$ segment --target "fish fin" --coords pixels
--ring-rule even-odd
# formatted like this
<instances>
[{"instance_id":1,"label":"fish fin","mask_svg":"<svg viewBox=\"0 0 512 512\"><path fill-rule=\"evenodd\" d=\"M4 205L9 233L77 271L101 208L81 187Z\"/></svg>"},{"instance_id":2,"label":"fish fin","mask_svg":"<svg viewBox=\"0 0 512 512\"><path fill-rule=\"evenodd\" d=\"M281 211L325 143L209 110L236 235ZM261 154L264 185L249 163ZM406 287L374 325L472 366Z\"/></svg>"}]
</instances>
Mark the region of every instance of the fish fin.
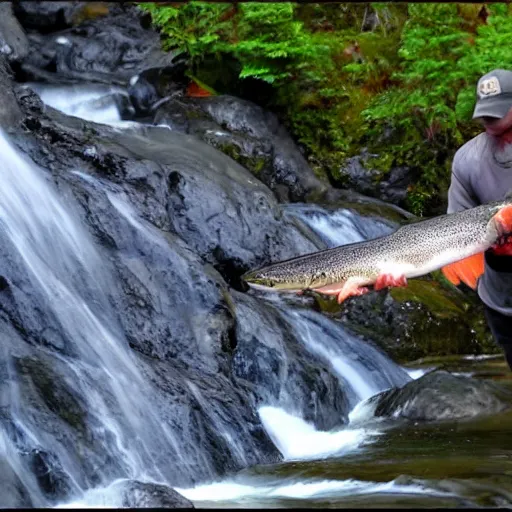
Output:
<instances>
[{"instance_id":1,"label":"fish fin","mask_svg":"<svg viewBox=\"0 0 512 512\"><path fill-rule=\"evenodd\" d=\"M507 205L502 208L493 218L497 225L498 232L500 236L506 235L512 233L512 205Z\"/></svg>"},{"instance_id":2,"label":"fish fin","mask_svg":"<svg viewBox=\"0 0 512 512\"><path fill-rule=\"evenodd\" d=\"M380 274L377 278L373 288L376 290L380 290L387 287L403 287L407 286L407 280L405 275L395 276L391 274Z\"/></svg>"},{"instance_id":3,"label":"fish fin","mask_svg":"<svg viewBox=\"0 0 512 512\"><path fill-rule=\"evenodd\" d=\"M359 296L369 292L369 288L360 286L358 280L349 280L341 282L334 283L317 288L314 289L314 291L322 294L328 295L332 295L337 297L337 301L340 305L344 301L351 296Z\"/></svg>"},{"instance_id":4,"label":"fish fin","mask_svg":"<svg viewBox=\"0 0 512 512\"><path fill-rule=\"evenodd\" d=\"M484 253L481 252L445 266L441 269L445 277L454 285L459 285L461 281L473 289L476 289L478 279L484 272Z\"/></svg>"}]
</instances>

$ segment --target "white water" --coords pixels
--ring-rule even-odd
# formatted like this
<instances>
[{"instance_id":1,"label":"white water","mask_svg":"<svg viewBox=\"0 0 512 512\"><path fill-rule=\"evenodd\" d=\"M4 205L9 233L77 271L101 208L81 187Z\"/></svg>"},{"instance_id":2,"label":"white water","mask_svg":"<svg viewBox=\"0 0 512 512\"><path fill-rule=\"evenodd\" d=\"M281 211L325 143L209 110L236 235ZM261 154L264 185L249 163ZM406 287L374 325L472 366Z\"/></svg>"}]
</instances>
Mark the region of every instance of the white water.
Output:
<instances>
[{"instance_id":1,"label":"white water","mask_svg":"<svg viewBox=\"0 0 512 512\"><path fill-rule=\"evenodd\" d=\"M71 85L60 86L36 83L31 83L27 86L38 94L42 101L46 104L69 115L98 123L107 124L114 126L132 125L132 123L122 120L119 110L113 97L115 93L127 95L126 91L120 87L96 84L69 86Z\"/></svg>"},{"instance_id":2,"label":"white water","mask_svg":"<svg viewBox=\"0 0 512 512\"><path fill-rule=\"evenodd\" d=\"M290 414L279 408L267 406L259 408L259 415L266 430L275 444L286 460L299 460L318 459L333 456L340 456L354 451L371 442L373 437L379 435L378 431L361 428L354 429L348 428L327 432L319 431L312 425L306 422L301 418Z\"/></svg>"},{"instance_id":3,"label":"white water","mask_svg":"<svg viewBox=\"0 0 512 512\"><path fill-rule=\"evenodd\" d=\"M329 247L334 247L376 238L391 233L395 228L380 220L372 217L360 217L350 210L344 209L339 209L331 212L318 206L312 205L290 204L285 208L288 214L296 217L306 224L319 236L320 236Z\"/></svg>"},{"instance_id":4,"label":"white water","mask_svg":"<svg viewBox=\"0 0 512 512\"><path fill-rule=\"evenodd\" d=\"M313 311L293 309L281 307L281 312L284 318L293 326L296 335L308 350L321 358L333 371L348 388L349 403L353 408L357 403L393 386L402 386L412 379L403 368L393 362L382 352L368 343L350 334L341 324L331 321L321 314Z\"/></svg>"},{"instance_id":5,"label":"white water","mask_svg":"<svg viewBox=\"0 0 512 512\"><path fill-rule=\"evenodd\" d=\"M0 233L4 251L9 251L20 267L17 273L27 273L31 293L40 297L48 312L55 317L65 338L65 353L58 356L66 370L68 384L84 402L96 440L117 463L117 469L97 467L97 477L106 484L115 474L129 478L150 478L164 480L169 467L166 455L173 456L176 464L180 459L178 444L155 404L156 391L139 369L110 305L106 292L113 283L105 264L96 251L88 234L70 210L64 207L61 198L33 163L21 157L4 135L0 132L0 166L2 182L0 189ZM64 444L55 443L56 438L31 425L30 404L26 403L12 378L9 406L18 428L33 447L49 446L63 464L66 472L76 484L77 492L86 485L74 459ZM19 349L3 344L7 355ZM185 462L182 471L186 476L191 460ZM13 276L5 275L5 279L12 280Z\"/></svg>"},{"instance_id":6,"label":"white water","mask_svg":"<svg viewBox=\"0 0 512 512\"><path fill-rule=\"evenodd\" d=\"M187 498L193 501L199 506L207 506L215 501L225 502L228 507L230 501L241 503L252 499L256 503L261 503L261 500L281 498L296 499L341 498L364 494L372 494L383 493L415 495L420 494L426 494L438 496L453 496L453 494L438 492L420 484L401 484L394 481L382 483L354 480L322 480L318 479L283 484L278 482L271 485L250 485L249 481L245 484L234 481L228 481L214 484L198 486L190 489L175 489Z\"/></svg>"},{"instance_id":7,"label":"white water","mask_svg":"<svg viewBox=\"0 0 512 512\"><path fill-rule=\"evenodd\" d=\"M283 499L305 500L316 499L340 499L367 494L422 495L445 497L453 497L457 495L447 492L442 492L431 489L419 482L408 484L402 484L394 480L385 483L362 481L353 479L345 480L331 480L321 479L281 483L276 481L264 483L247 479L240 482L233 480L202 485L190 488L175 488L180 494L195 503L195 507L216 508L239 506L260 508L274 504L276 500ZM107 487L94 489L86 492L81 500L56 507L72 509L77 508L122 508L121 481L117 481Z\"/></svg>"},{"instance_id":8,"label":"white water","mask_svg":"<svg viewBox=\"0 0 512 512\"><path fill-rule=\"evenodd\" d=\"M66 361L76 376L74 384L87 399L87 407L101 422L95 434L110 440L104 444L119 459L123 478L165 482L164 470L159 471L159 454L171 446L175 453L174 465L179 459L179 450L172 435L152 407L151 390L132 359L103 290L110 280L87 235L33 165L24 163L2 137L0 146L3 168L0 195L0 221L37 285L44 293L80 355L80 360ZM288 321L303 344L329 366L348 390L352 410L347 428L329 432L318 431L302 419L280 408L264 406L259 409L260 418L271 438L287 460L303 460L345 455L368 446L379 434L379 430L365 428L365 422L372 417L372 409L364 400L393 385L401 385L419 375L400 368L375 348L348 334L344 329L316 313L282 309L283 320ZM396 492L410 494L428 492L423 486L373 482L324 480L265 483L248 481L244 482L226 480L177 490L197 504L212 502L255 500L266 498L298 498L346 496L361 493ZM363 220L343 209L331 215L317 207L290 207L288 212L304 221L332 247L378 236L392 230L382 222ZM113 88L72 89L43 87L36 89L44 102L68 114L106 124L119 125L121 115L109 97ZM117 475L102 475L102 486L86 490L71 462L64 469L75 478L77 499L65 507L116 507L121 506ZM109 193L109 199L121 215L135 228L153 240L157 236L140 221L125 200ZM91 289L93 301L83 298L71 275L76 274L77 266L87 289ZM17 420L37 446L37 434L24 425L23 407L20 401L17 406ZM104 381L108 396L94 384ZM60 460L67 461L65 450L57 450ZM112 396L117 405L112 409ZM243 461L243 451L238 457Z\"/></svg>"}]
</instances>

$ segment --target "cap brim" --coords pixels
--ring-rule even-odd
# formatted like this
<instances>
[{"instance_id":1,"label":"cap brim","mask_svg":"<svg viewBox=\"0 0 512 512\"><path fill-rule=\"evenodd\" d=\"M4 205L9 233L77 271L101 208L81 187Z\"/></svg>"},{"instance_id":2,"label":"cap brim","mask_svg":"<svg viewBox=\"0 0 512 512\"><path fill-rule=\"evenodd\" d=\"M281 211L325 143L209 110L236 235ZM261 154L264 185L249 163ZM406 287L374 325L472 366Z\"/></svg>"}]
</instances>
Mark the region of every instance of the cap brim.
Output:
<instances>
[{"instance_id":1,"label":"cap brim","mask_svg":"<svg viewBox=\"0 0 512 512\"><path fill-rule=\"evenodd\" d=\"M484 117L503 118L509 111L512 107L512 99L509 97L492 97L494 98L489 98L478 100L475 107L472 119Z\"/></svg>"}]
</instances>

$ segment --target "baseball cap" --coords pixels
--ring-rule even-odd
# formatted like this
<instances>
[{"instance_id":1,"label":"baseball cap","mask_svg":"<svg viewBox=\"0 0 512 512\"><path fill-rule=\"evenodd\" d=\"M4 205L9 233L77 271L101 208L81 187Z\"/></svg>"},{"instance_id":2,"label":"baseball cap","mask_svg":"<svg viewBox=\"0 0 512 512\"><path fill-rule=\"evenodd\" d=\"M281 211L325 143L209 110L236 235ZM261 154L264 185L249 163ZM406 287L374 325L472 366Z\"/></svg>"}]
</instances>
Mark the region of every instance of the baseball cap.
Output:
<instances>
[{"instance_id":1,"label":"baseball cap","mask_svg":"<svg viewBox=\"0 0 512 512\"><path fill-rule=\"evenodd\" d=\"M512 107L512 71L497 69L486 74L479 79L476 90L477 95L477 99L473 115L473 119L481 117L488 117L501 118L505 116Z\"/></svg>"}]
</instances>

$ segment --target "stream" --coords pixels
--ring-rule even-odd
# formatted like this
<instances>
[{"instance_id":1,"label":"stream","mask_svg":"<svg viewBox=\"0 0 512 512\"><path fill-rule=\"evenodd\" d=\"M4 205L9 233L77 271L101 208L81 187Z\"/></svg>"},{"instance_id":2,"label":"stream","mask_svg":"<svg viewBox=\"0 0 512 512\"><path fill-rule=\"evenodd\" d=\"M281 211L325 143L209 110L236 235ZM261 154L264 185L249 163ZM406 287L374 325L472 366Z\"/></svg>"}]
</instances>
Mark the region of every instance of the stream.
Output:
<instances>
[{"instance_id":1,"label":"stream","mask_svg":"<svg viewBox=\"0 0 512 512\"><path fill-rule=\"evenodd\" d=\"M439 358L398 365L375 344L353 333L342 323L310 307L306 298L228 287L222 278L230 261L251 260L250 233L239 249L235 229L199 231L200 219L226 218L236 226L251 214L274 219L285 240L277 249L268 243L277 258L374 238L392 232L393 224L377 217L364 217L353 210L296 202L277 205L252 175L228 166L216 150L200 147L195 155L193 136L167 140L173 126L124 120L118 98L129 94L121 85L57 85L29 82L22 86L37 93L45 105L91 124L127 160L135 160L142 170L123 166L131 188L102 170L99 144L92 143L84 150L100 171L95 174L70 162L67 171L49 172L29 142L3 131L0 135L0 167L1 305L0 464L1 506L75 508L151 506L142 497L147 485L177 491L197 508L490 507L512 506L512 413L509 409L471 418L417 422L400 416L376 416L374 397L391 388L402 388L439 368L471 380L498 382L506 387L512 382L502 356ZM219 186L223 186L219 205L195 202L190 190ZM210 168L203 187L199 173L182 173L171 151L182 151L187 163ZM247 189L261 201L255 214L228 202ZM172 170L161 183L164 164ZM221 240L209 245L209 236ZM129 491L134 482L143 486Z\"/></svg>"}]
</instances>

